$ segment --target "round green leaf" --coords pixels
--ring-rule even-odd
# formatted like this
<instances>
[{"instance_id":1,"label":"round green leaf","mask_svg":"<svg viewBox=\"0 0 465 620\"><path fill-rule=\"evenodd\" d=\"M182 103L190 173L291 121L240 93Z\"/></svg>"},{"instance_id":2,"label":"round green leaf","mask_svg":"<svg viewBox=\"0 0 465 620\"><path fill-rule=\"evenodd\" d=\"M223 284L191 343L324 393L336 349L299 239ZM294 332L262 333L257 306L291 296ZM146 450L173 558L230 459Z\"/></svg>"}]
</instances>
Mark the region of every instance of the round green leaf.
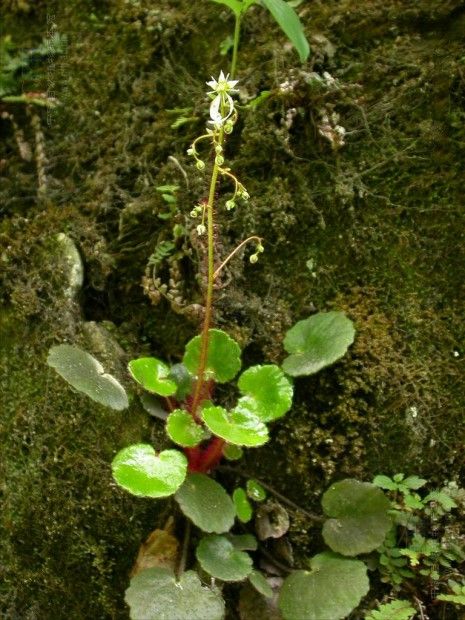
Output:
<instances>
[{"instance_id":1,"label":"round green leaf","mask_svg":"<svg viewBox=\"0 0 465 620\"><path fill-rule=\"evenodd\" d=\"M322 533L325 541L331 549L345 555L355 555L372 551L381 545L392 524L388 512L391 504L382 491L373 484L365 483L352 479L346 479L332 485L323 496L322 503L325 512L330 518L324 524Z\"/></svg>"},{"instance_id":2,"label":"round green leaf","mask_svg":"<svg viewBox=\"0 0 465 620\"><path fill-rule=\"evenodd\" d=\"M229 413L223 407L205 407L201 413L203 421L213 434L224 439L232 444L249 447L254 447L262 445L268 441L268 431L264 423L256 416L246 410L235 409Z\"/></svg>"},{"instance_id":3,"label":"round green leaf","mask_svg":"<svg viewBox=\"0 0 465 620\"><path fill-rule=\"evenodd\" d=\"M318 313L305 320L299 322L287 332L284 341L284 347L290 355L284 360L283 368L286 373L292 376L310 375L335 362L345 354L349 346L353 343L355 331L352 323L343 312L332 311L327 313Z\"/></svg>"},{"instance_id":4,"label":"round green leaf","mask_svg":"<svg viewBox=\"0 0 465 620\"><path fill-rule=\"evenodd\" d=\"M188 475L183 485L176 494L175 498L184 514L198 527L206 532L222 533L229 531L235 520L235 510L233 502L222 486L211 478L203 474L193 473Z\"/></svg>"},{"instance_id":5,"label":"round green leaf","mask_svg":"<svg viewBox=\"0 0 465 620\"><path fill-rule=\"evenodd\" d=\"M248 369L242 374L238 382L238 386L244 397L239 400L239 407L242 409L247 409L254 413L264 422L267 422L278 418L284 415L290 408L292 404L293 390L292 384L279 367L275 365L266 365L262 366L255 366Z\"/></svg>"},{"instance_id":6,"label":"round green leaf","mask_svg":"<svg viewBox=\"0 0 465 620\"><path fill-rule=\"evenodd\" d=\"M285 579L279 597L279 607L285 620L342 620L358 605L361 599L369 590L369 581L366 573L367 569L363 562L338 556L329 552L316 555L311 561L311 571L297 570Z\"/></svg>"},{"instance_id":7,"label":"round green leaf","mask_svg":"<svg viewBox=\"0 0 465 620\"><path fill-rule=\"evenodd\" d=\"M252 572L253 564L251 557L245 552L237 550L228 538L216 535L211 535L202 539L199 544L196 551L196 557L203 569L213 577L226 581L240 581L244 579Z\"/></svg>"},{"instance_id":8,"label":"round green leaf","mask_svg":"<svg viewBox=\"0 0 465 620\"><path fill-rule=\"evenodd\" d=\"M180 409L175 409L168 417L166 427L166 431L171 440L178 445L185 447L193 447L199 444L206 436L204 429L198 424L194 420L191 414L184 410Z\"/></svg>"},{"instance_id":9,"label":"round green leaf","mask_svg":"<svg viewBox=\"0 0 465 620\"><path fill-rule=\"evenodd\" d=\"M125 600L130 608L130 620L190 620L204 618L210 620L222 620L224 616L224 602L218 590L203 587L198 576L194 571L188 571L182 574L178 583L172 572L164 568L150 568L142 571L132 578L129 587L126 591Z\"/></svg>"},{"instance_id":10,"label":"round green leaf","mask_svg":"<svg viewBox=\"0 0 465 620\"><path fill-rule=\"evenodd\" d=\"M169 396L175 394L177 390L177 385L175 381L168 378L170 371L169 367L164 363L156 358L148 357L144 357L129 362L128 367L131 376L145 389L150 392L158 394L162 396Z\"/></svg>"},{"instance_id":11,"label":"round green leaf","mask_svg":"<svg viewBox=\"0 0 465 620\"><path fill-rule=\"evenodd\" d=\"M112 462L112 470L115 481L122 487L134 495L139 496L157 498L164 497L174 494L184 481L187 470L187 460L183 453L176 450L165 450L157 456L153 447L147 444L134 444L123 449L116 455Z\"/></svg>"},{"instance_id":12,"label":"round green leaf","mask_svg":"<svg viewBox=\"0 0 465 620\"><path fill-rule=\"evenodd\" d=\"M267 495L265 490L262 485L253 479L249 479L246 483L246 487L247 495L252 499L257 502L261 502L265 500Z\"/></svg>"},{"instance_id":13,"label":"round green leaf","mask_svg":"<svg viewBox=\"0 0 465 620\"><path fill-rule=\"evenodd\" d=\"M237 516L240 521L246 524L252 517L253 512L252 507L247 497L245 490L241 488L236 488L233 493L232 498L234 503Z\"/></svg>"},{"instance_id":14,"label":"round green leaf","mask_svg":"<svg viewBox=\"0 0 465 620\"><path fill-rule=\"evenodd\" d=\"M214 379L217 383L224 383L233 379L240 369L241 365L240 355L241 353L239 345L223 331L216 329L210 329L207 359L205 372ZM186 346L185 354L183 359L183 363L192 374L196 375L199 366L200 356L201 336L195 336Z\"/></svg>"},{"instance_id":15,"label":"round green leaf","mask_svg":"<svg viewBox=\"0 0 465 620\"><path fill-rule=\"evenodd\" d=\"M273 595L273 590L264 576L261 572L257 570L253 570L249 577L249 581L258 592L267 598L271 598Z\"/></svg>"},{"instance_id":16,"label":"round green leaf","mask_svg":"<svg viewBox=\"0 0 465 620\"><path fill-rule=\"evenodd\" d=\"M50 348L47 360L48 365L54 368L61 377L77 390L85 394L95 401L116 410L122 410L128 407L129 403L125 390L115 378L105 372L103 367L93 356L81 349L72 345L63 344Z\"/></svg>"}]
</instances>

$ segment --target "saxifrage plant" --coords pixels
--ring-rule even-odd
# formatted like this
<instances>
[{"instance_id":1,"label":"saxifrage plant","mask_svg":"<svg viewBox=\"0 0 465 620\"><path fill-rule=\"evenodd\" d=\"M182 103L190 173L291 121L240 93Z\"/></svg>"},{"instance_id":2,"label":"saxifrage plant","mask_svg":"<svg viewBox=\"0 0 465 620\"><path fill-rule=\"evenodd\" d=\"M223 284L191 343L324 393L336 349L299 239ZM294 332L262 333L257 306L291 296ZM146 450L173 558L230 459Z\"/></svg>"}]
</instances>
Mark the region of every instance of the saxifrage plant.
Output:
<instances>
[{"instance_id":1,"label":"saxifrage plant","mask_svg":"<svg viewBox=\"0 0 465 620\"><path fill-rule=\"evenodd\" d=\"M213 326L214 283L222 268L248 243L256 245L249 262L255 263L264 249L261 238L253 236L245 240L226 258L216 258L214 237L217 187L220 178L232 183L232 192L225 201L226 212L249 199L248 192L225 162L226 138L233 132L237 117L234 98L236 82L221 73L218 80L209 81L210 118L206 132L194 141L188 152L195 159L197 170L210 170L208 198L191 211L192 218L199 219L195 232L207 240L207 284L202 331L187 343L182 361L172 366L155 357L142 357L128 362L129 374L148 396L161 398L166 406L166 433L175 446L158 452L151 444L139 443L125 447L117 453L112 463L113 477L120 486L138 497L162 498L173 496L184 516L204 533L196 548L195 555L201 570L225 584L247 579L264 596L270 596L272 591L264 575L254 568L251 553L257 550L257 539L253 534L239 535L232 532L236 519L243 523L249 522L253 513L252 501L263 501L263 489L254 482L234 489L232 495L211 475L223 458L239 459L243 448L262 447L269 439L269 425L286 414L292 406L293 378L313 374L341 358L354 340L354 326L342 312L319 313L299 322L286 333L284 347L288 354L281 367L275 364L256 365L241 371L241 348L227 333ZM347 615L368 591L367 566L354 556L372 551L382 544L392 523L388 515L389 503L381 489L374 485L353 480L343 480L332 485L323 497L323 537L330 550L318 554L309 560L309 570L295 570L283 581L278 604L285 620L336 620ZM224 614L224 605L218 586L207 587L194 570L185 571L185 552L176 571L159 567L147 569L134 576L126 595L133 619L154 620L159 618L220 619ZM120 411L128 406L129 400L125 390L91 355L72 345L62 344L50 349L48 362L69 384L99 402ZM215 399L215 386L235 381L239 396L233 405ZM208 145L211 162L207 164L199 149L202 144Z\"/></svg>"}]
</instances>

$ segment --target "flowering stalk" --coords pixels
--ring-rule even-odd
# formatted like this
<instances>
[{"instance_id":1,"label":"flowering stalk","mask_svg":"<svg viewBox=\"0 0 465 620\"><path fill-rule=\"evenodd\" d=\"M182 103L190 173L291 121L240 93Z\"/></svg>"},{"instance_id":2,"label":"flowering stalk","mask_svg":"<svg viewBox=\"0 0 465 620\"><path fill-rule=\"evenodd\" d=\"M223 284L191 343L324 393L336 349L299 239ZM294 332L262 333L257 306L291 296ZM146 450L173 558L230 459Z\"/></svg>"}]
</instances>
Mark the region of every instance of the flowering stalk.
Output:
<instances>
[{"instance_id":1,"label":"flowering stalk","mask_svg":"<svg viewBox=\"0 0 465 620\"><path fill-rule=\"evenodd\" d=\"M216 187L220 176L231 179L234 184L234 193L232 198L227 201L225 207L229 210L235 207L235 201L237 197L247 200L249 196L245 188L231 172L229 168L224 167L224 150L225 136L232 133L237 117L234 101L231 95L237 92L235 88L237 81L228 79L229 75L225 75L221 72L218 80L213 79L206 84L212 89L208 93L212 100L210 106L210 120L208 124L207 132L195 140L187 152L196 159L196 165L199 170L205 169L205 164L198 154L197 149L199 142L205 139L209 139L213 147L215 155L210 184L207 204L197 205L191 212L192 218L202 214L202 222L197 227L198 235L207 234L207 261L208 267L205 312L201 336L200 355L195 388L190 409L194 418L198 420L197 408L203 398L204 386L206 381L205 374L208 356L209 334L212 318L214 280L220 269L235 254L236 250L221 264L220 268L215 271L214 239L214 206ZM257 252L251 262L255 262L259 252L263 251L259 237L251 237L257 241Z\"/></svg>"}]
</instances>

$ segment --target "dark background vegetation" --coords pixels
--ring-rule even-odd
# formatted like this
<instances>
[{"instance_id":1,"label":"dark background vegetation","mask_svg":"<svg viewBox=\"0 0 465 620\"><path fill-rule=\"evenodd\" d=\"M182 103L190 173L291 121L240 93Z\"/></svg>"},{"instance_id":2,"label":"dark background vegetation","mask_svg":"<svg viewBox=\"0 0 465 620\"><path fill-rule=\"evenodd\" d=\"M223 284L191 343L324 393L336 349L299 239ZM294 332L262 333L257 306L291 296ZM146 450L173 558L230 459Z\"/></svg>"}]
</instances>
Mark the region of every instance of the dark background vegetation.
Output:
<instances>
[{"instance_id":1,"label":"dark background vegetation","mask_svg":"<svg viewBox=\"0 0 465 620\"><path fill-rule=\"evenodd\" d=\"M231 216L218 209L222 253L253 232L265 237L266 252L255 267L240 257L230 269L231 283L219 293L216 322L241 341L247 362L281 361L283 332L315 309L343 309L355 321L358 337L348 356L333 368L296 384L296 405L286 419L275 424L271 443L247 457L243 469L268 481L298 503L317 510L322 490L331 482L349 475L368 480L376 473L417 473L438 484L464 476L464 310L465 4L458 0L305 0L298 8L313 50L304 66L269 16L257 6L246 16L239 62L242 104L267 89L273 96L255 109L244 109L227 155L252 197ZM188 213L206 190L185 150L204 127L206 112L205 81L228 64L219 54L219 43L233 30L231 15L208 0L55 1L1 0L1 33L26 50L37 45L54 23L58 32L69 37L65 53L37 71L25 90L52 91L62 104L48 118L41 112L46 147L48 182L46 197L38 201L35 165L20 158L10 122L0 119L0 327L2 408L0 422L1 563L0 608L7 619L127 618L122 596L139 543L169 514L169 507L130 497L112 484L108 465L117 450L131 441L154 439L160 447L164 441L160 427L134 402L128 413L110 412L73 393L45 364L48 347L65 340L82 344L125 381L124 362L142 352L175 361L198 326L189 316L175 313L165 301L153 306L140 285L155 244L171 237L173 222L156 216L167 209L156 185L179 184L175 221L191 228ZM201 289L195 275L200 258L188 235L181 251L179 282L187 303L201 303ZM69 262L55 236L63 232L75 242L85 265L84 285L77 299L68 295ZM318 130L322 115L335 113L346 130L346 145L336 152ZM315 551L310 525L296 519L290 536L300 556ZM328 72L338 81L333 89L317 85L311 72ZM33 144L26 113L18 106L14 115ZM189 121L173 129L180 108L188 108ZM171 155L188 174L188 185Z\"/></svg>"}]
</instances>

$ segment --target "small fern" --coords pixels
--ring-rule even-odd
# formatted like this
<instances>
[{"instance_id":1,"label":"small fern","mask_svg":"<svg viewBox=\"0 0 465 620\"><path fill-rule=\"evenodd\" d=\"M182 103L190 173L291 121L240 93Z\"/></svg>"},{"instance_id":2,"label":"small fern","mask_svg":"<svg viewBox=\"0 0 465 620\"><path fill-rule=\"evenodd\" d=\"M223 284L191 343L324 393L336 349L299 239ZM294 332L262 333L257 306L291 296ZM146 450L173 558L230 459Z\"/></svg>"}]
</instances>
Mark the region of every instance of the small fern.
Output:
<instances>
[{"instance_id":1,"label":"small fern","mask_svg":"<svg viewBox=\"0 0 465 620\"><path fill-rule=\"evenodd\" d=\"M452 603L458 605L465 606L465 584L460 584L449 580L449 585L453 593L451 594L444 594L437 596L437 600Z\"/></svg>"},{"instance_id":2,"label":"small fern","mask_svg":"<svg viewBox=\"0 0 465 620\"><path fill-rule=\"evenodd\" d=\"M411 620L416 611L407 600L395 600L391 602L381 605L378 610L373 610L364 620Z\"/></svg>"},{"instance_id":3,"label":"small fern","mask_svg":"<svg viewBox=\"0 0 465 620\"><path fill-rule=\"evenodd\" d=\"M170 241L162 241L155 247L154 251L150 257L149 256L148 265L156 267L160 264L167 258L171 255L175 247L174 243Z\"/></svg>"}]
</instances>

